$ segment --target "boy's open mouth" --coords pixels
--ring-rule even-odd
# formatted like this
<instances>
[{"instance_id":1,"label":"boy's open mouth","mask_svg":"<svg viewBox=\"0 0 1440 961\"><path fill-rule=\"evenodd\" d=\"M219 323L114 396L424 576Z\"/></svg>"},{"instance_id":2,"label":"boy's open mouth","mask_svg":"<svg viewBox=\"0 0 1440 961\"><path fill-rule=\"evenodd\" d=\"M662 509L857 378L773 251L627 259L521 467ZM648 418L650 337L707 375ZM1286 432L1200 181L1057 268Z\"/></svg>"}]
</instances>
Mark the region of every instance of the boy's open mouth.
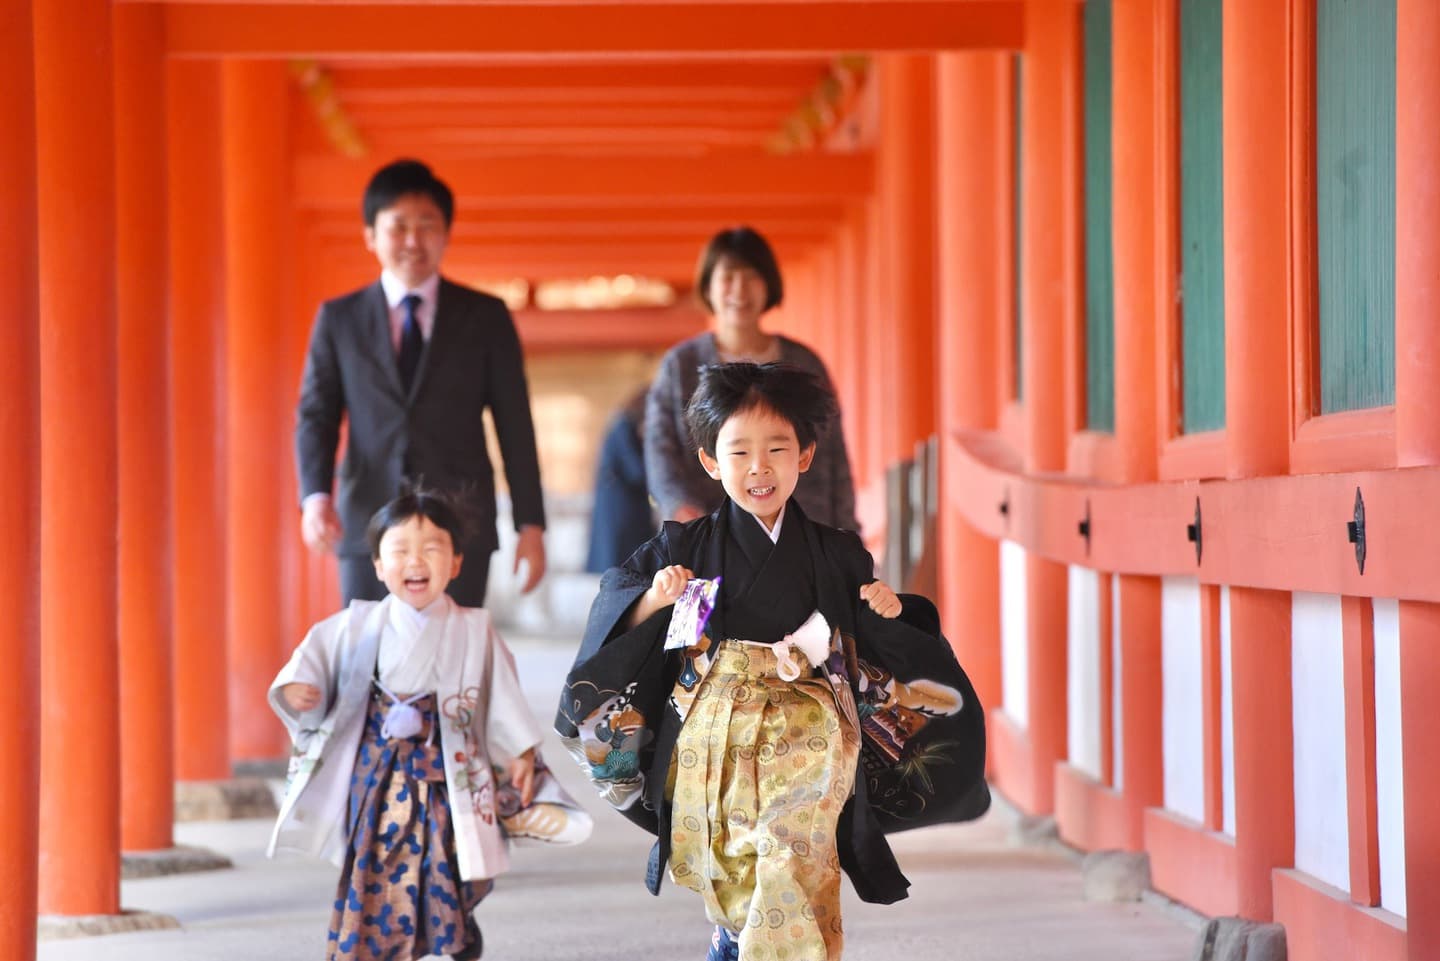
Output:
<instances>
[{"instance_id":1,"label":"boy's open mouth","mask_svg":"<svg viewBox=\"0 0 1440 961\"><path fill-rule=\"evenodd\" d=\"M764 487L753 487L748 489L748 493L752 496L757 497L767 496L775 491L775 487L772 485Z\"/></svg>"},{"instance_id":2,"label":"boy's open mouth","mask_svg":"<svg viewBox=\"0 0 1440 961\"><path fill-rule=\"evenodd\" d=\"M409 576L404 579L405 586L409 588L419 588L427 586L429 582L429 576Z\"/></svg>"}]
</instances>

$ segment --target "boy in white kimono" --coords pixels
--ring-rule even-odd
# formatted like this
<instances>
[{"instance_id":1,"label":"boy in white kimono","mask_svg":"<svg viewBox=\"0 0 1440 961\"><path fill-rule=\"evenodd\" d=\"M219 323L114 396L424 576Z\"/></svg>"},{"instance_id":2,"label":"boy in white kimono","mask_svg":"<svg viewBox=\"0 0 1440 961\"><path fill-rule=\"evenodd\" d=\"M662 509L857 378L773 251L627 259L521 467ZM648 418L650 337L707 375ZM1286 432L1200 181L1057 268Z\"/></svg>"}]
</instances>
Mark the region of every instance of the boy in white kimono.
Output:
<instances>
[{"instance_id":1,"label":"boy in white kimono","mask_svg":"<svg viewBox=\"0 0 1440 961\"><path fill-rule=\"evenodd\" d=\"M294 740L289 785L270 844L329 857L342 867L326 951L329 959L417 958L429 954L478 959L483 943L472 911L508 865L506 833L524 835L565 843L584 839L589 818L564 806L565 799L534 758L541 731L525 704L511 655L483 609L458 607L444 592L464 560L454 547L464 542L462 523L448 501L430 492L412 490L386 505L372 518L368 535L377 575L390 592L382 602L359 601L314 626L270 687L269 700ZM497 784L491 763L507 777Z\"/></svg>"}]
</instances>

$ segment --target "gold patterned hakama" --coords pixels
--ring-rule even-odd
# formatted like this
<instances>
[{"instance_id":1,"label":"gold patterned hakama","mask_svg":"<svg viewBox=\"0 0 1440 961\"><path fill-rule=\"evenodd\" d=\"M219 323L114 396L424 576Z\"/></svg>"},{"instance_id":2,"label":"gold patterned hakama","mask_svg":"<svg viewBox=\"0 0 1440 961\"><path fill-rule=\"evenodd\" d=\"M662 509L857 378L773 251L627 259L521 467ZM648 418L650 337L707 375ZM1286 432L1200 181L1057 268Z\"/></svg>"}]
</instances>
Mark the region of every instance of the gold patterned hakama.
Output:
<instances>
[{"instance_id":1,"label":"gold patterned hakama","mask_svg":"<svg viewBox=\"0 0 1440 961\"><path fill-rule=\"evenodd\" d=\"M835 838L840 815L852 791L859 750L859 732L837 707L835 690L825 678L811 676L803 654L795 653L803 668L801 679L789 683L776 676L776 657L771 647L730 640L720 644L677 738L671 772L672 803L670 873L676 883L702 894L709 919L739 933L740 961L836 961L841 957L840 862Z\"/></svg>"}]
</instances>

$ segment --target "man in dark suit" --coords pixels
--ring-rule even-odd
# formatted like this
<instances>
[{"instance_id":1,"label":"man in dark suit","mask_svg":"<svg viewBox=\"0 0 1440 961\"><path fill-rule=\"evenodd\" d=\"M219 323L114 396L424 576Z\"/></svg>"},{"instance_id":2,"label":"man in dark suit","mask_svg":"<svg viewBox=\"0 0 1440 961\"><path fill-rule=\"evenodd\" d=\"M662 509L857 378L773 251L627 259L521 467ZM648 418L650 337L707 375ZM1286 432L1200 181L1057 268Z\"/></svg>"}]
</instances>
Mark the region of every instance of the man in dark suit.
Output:
<instances>
[{"instance_id":1,"label":"man in dark suit","mask_svg":"<svg viewBox=\"0 0 1440 961\"><path fill-rule=\"evenodd\" d=\"M498 547L494 480L481 413L491 410L507 478L518 539L514 569L529 568L522 590L529 592L545 573L544 514L537 455L521 348L511 316L501 300L443 279L438 272L449 238L454 208L452 191L422 163L402 159L375 173L363 195L364 242L383 268L380 281L322 304L314 325L300 392L296 445L302 508L302 536L311 550L337 552L343 600L384 598L365 538L372 513L396 495L404 481L419 481L455 496L474 524L460 573L448 589L458 603L482 606L491 553ZM332 500L341 419L348 418L347 447Z\"/></svg>"}]
</instances>

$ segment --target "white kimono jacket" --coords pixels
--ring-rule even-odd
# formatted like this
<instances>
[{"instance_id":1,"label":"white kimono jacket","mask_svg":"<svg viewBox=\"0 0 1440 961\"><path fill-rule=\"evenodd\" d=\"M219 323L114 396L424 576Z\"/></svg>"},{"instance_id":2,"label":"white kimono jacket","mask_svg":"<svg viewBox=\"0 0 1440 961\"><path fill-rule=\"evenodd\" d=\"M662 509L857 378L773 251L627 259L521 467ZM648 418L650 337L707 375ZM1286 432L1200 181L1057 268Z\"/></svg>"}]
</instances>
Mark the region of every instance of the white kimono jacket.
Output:
<instances>
[{"instance_id":1,"label":"white kimono jacket","mask_svg":"<svg viewBox=\"0 0 1440 961\"><path fill-rule=\"evenodd\" d=\"M267 852L271 856L281 847L318 855L342 864L348 843L344 828L353 770L371 694L381 635L396 599L389 597L382 601L353 601L349 608L314 625L270 687L269 702L289 730L294 745L287 788ZM541 742L542 733L526 705L511 655L484 609L461 607L445 596L430 617L441 619L436 671L439 680L436 701L460 877L464 880L490 879L508 869L507 845L500 826L491 763L503 764ZM316 684L322 691L321 705L296 717L282 701L281 687L295 681Z\"/></svg>"}]
</instances>

